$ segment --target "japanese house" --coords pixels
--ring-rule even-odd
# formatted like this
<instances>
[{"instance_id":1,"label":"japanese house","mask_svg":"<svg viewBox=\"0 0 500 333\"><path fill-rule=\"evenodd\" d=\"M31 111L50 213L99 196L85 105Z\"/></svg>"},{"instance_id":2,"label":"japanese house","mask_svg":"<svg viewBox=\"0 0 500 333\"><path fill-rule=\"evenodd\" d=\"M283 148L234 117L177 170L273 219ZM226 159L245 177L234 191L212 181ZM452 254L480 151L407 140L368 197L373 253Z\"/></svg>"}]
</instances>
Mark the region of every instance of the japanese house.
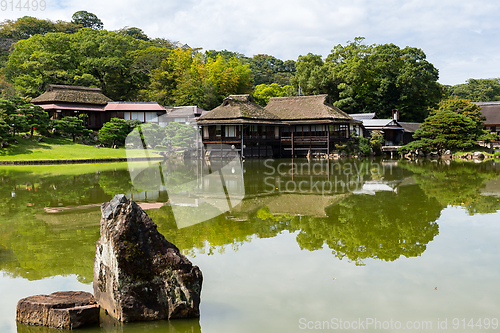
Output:
<instances>
[{"instance_id":1,"label":"japanese house","mask_svg":"<svg viewBox=\"0 0 500 333\"><path fill-rule=\"evenodd\" d=\"M482 102L474 103L481 107L481 114L485 119L483 123L484 129L491 133L496 133L500 134L500 102Z\"/></svg>"},{"instance_id":2,"label":"japanese house","mask_svg":"<svg viewBox=\"0 0 500 333\"><path fill-rule=\"evenodd\" d=\"M143 122L159 122L159 117L167 113L164 107L155 102L109 102L104 108L105 114L114 114L118 118L129 120L137 120Z\"/></svg>"},{"instance_id":3,"label":"japanese house","mask_svg":"<svg viewBox=\"0 0 500 333\"><path fill-rule=\"evenodd\" d=\"M142 122L157 121L158 117L166 113L166 109L155 102L114 102L109 98L103 94L101 88L94 88L64 85L48 85L45 93L31 100L33 104L41 106L49 115L51 119L61 119L67 116L78 116L82 114L86 115L87 128L97 130L101 128L103 124L111 120L111 118L119 118L127 120L139 120Z\"/></svg>"},{"instance_id":4,"label":"japanese house","mask_svg":"<svg viewBox=\"0 0 500 333\"><path fill-rule=\"evenodd\" d=\"M229 149L243 153L243 157L279 157L304 156L310 153L329 153L334 150L336 144L346 141L352 132L361 133L361 122L354 120L348 115L331 104L328 95L285 97L273 97L265 108L258 105L250 95L231 95L219 106L198 119L198 125L202 127L202 136L204 148L210 151Z\"/></svg>"},{"instance_id":5,"label":"japanese house","mask_svg":"<svg viewBox=\"0 0 500 333\"><path fill-rule=\"evenodd\" d=\"M58 85L50 85L49 83L45 93L31 100L33 104L38 105L45 109L48 113L51 119L61 119L67 116L77 116L82 113L87 115L87 124L90 129L99 129L102 125L113 117L117 117L117 113L108 113L104 111L105 104L113 101L104 95L101 89L97 88L82 87L78 86Z\"/></svg>"}]
</instances>

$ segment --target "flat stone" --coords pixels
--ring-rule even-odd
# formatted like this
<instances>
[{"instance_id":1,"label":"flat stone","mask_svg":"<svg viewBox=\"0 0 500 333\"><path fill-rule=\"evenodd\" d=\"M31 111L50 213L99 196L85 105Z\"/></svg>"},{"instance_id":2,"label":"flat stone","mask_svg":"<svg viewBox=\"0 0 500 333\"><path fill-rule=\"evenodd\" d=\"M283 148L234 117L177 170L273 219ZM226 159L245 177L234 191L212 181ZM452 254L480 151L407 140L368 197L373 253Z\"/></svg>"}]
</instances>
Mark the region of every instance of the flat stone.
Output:
<instances>
[{"instance_id":1,"label":"flat stone","mask_svg":"<svg viewBox=\"0 0 500 333\"><path fill-rule=\"evenodd\" d=\"M91 293L80 291L65 291L61 292L56 292L49 295L41 295L31 296L20 300L17 305L16 317L16 321L26 324L46 326L54 328L65 329L72 329L83 326L94 324L99 322L99 306Z\"/></svg>"}]
</instances>

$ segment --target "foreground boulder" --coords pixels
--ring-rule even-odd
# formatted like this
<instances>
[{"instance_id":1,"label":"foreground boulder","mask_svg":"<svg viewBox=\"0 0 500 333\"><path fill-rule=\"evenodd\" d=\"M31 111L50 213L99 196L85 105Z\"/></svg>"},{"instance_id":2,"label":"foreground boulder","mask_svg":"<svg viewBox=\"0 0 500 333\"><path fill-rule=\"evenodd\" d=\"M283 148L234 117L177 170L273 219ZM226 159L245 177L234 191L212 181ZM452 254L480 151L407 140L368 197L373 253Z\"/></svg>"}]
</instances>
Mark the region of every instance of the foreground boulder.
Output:
<instances>
[{"instance_id":1,"label":"foreground boulder","mask_svg":"<svg viewBox=\"0 0 500 333\"><path fill-rule=\"evenodd\" d=\"M101 236L97 243L94 267L94 295L99 304L113 317L121 321L139 321L194 317L199 317L199 308L202 283L202 274L198 267L193 265L179 250L176 246L166 240L157 230L157 226L137 204L123 195L116 195L110 202L103 204L100 228Z\"/></svg>"},{"instance_id":2,"label":"foreground boulder","mask_svg":"<svg viewBox=\"0 0 500 333\"><path fill-rule=\"evenodd\" d=\"M40 295L28 297L20 300L17 305L16 318L17 321L25 324L45 326L62 329L73 329L82 326L99 323L99 306L91 293L70 291L64 292L56 292L49 295Z\"/></svg>"}]
</instances>

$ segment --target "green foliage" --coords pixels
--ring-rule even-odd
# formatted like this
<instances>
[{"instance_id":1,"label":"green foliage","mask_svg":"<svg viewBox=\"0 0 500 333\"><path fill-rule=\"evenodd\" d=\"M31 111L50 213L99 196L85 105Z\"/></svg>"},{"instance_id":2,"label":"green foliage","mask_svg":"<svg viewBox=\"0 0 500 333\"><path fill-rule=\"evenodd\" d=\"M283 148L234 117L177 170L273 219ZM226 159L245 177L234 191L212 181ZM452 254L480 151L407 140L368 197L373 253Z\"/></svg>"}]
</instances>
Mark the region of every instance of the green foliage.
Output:
<instances>
[{"instance_id":1,"label":"green foliage","mask_svg":"<svg viewBox=\"0 0 500 333\"><path fill-rule=\"evenodd\" d=\"M27 96L35 97L44 92L47 84L62 84L92 86L97 86L103 89L104 94L114 100L126 100L137 92L142 78L134 76L131 67L134 59L128 56L130 52L146 46L143 41L137 40L129 36L122 36L112 32L96 30L85 28L72 35L61 33L49 33L45 35L36 35L26 40L19 41L10 56L4 71L8 80L13 83L14 87Z\"/></svg>"},{"instance_id":2,"label":"green foliage","mask_svg":"<svg viewBox=\"0 0 500 333\"><path fill-rule=\"evenodd\" d=\"M43 108L37 105L30 104L23 105L19 109L20 113L24 115L26 119L27 125L30 130L32 137L35 129L42 134L48 134L48 130L50 123L49 115Z\"/></svg>"},{"instance_id":3,"label":"green foliage","mask_svg":"<svg viewBox=\"0 0 500 333\"><path fill-rule=\"evenodd\" d=\"M371 133L371 135L369 141L370 146L373 151L376 155L380 155L381 151L381 148L385 140L382 132L377 130L376 130Z\"/></svg>"},{"instance_id":4,"label":"green foliage","mask_svg":"<svg viewBox=\"0 0 500 333\"><path fill-rule=\"evenodd\" d=\"M102 30L103 28L103 24L101 20L94 14L86 11L76 11L72 16L72 23L80 25L85 28L89 28L97 30Z\"/></svg>"},{"instance_id":5,"label":"green foliage","mask_svg":"<svg viewBox=\"0 0 500 333\"><path fill-rule=\"evenodd\" d=\"M116 32L121 35L127 35L140 40L147 41L151 40L149 38L142 29L135 27L125 27L123 28L116 31Z\"/></svg>"},{"instance_id":6,"label":"green foliage","mask_svg":"<svg viewBox=\"0 0 500 333\"><path fill-rule=\"evenodd\" d=\"M417 149L427 153L432 151L436 151L440 154L446 150L466 150L472 148L478 139L490 139L487 132L483 130L483 119L478 105L472 103L468 100L454 98L444 100L439 103L439 107L429 116L415 133L413 138L421 140L411 142L397 151L404 153Z\"/></svg>"},{"instance_id":7,"label":"green foliage","mask_svg":"<svg viewBox=\"0 0 500 333\"><path fill-rule=\"evenodd\" d=\"M5 121L5 120L0 118L0 141L6 140L10 133L11 128Z\"/></svg>"},{"instance_id":8,"label":"green foliage","mask_svg":"<svg viewBox=\"0 0 500 333\"><path fill-rule=\"evenodd\" d=\"M196 129L189 125L175 122L171 122L164 129L165 133L165 137L169 141L166 141L167 145L165 145L162 141L162 145L166 147L171 147L177 149L186 149L193 148L195 143L196 133Z\"/></svg>"},{"instance_id":9,"label":"green foliage","mask_svg":"<svg viewBox=\"0 0 500 333\"><path fill-rule=\"evenodd\" d=\"M254 78L255 85L259 85L264 84L269 85L275 83L281 86L285 86L290 85L290 81L296 71L295 66L295 61L291 60L283 61L272 56L264 54L259 54L247 59Z\"/></svg>"},{"instance_id":10,"label":"green foliage","mask_svg":"<svg viewBox=\"0 0 500 333\"><path fill-rule=\"evenodd\" d=\"M465 84L459 84L448 88L448 92L450 97L455 97L461 99L467 99L475 102L500 101L500 78L495 79L471 79L467 80Z\"/></svg>"},{"instance_id":11,"label":"green foliage","mask_svg":"<svg viewBox=\"0 0 500 333\"><path fill-rule=\"evenodd\" d=\"M427 115L428 108L435 106L442 96L442 87L437 83L438 77L438 70L426 60L426 54L420 49L409 47L402 49L393 44L371 45L363 45L364 38L359 37L346 45L337 45L324 62L319 55L310 54L299 57L296 65L297 73L292 82L295 88L300 86L304 94L329 94L335 102L336 106L349 113L376 112L380 118L390 117L390 110L399 108L401 117L406 121L422 121Z\"/></svg>"},{"instance_id":12,"label":"green foliage","mask_svg":"<svg viewBox=\"0 0 500 333\"><path fill-rule=\"evenodd\" d=\"M76 137L81 136L87 135L92 132L86 128L83 123L78 117L68 116L60 120L55 120L54 128L61 133L65 134L72 137L72 141L74 142L76 141Z\"/></svg>"},{"instance_id":13,"label":"green foliage","mask_svg":"<svg viewBox=\"0 0 500 333\"><path fill-rule=\"evenodd\" d=\"M195 105L208 110L218 106L224 98L231 94L251 93L252 81L251 73L248 65L243 63L240 59L234 57L228 60L221 56L215 58L207 57L193 49L176 49L171 51L158 68L151 70L150 76L150 84L146 94L147 100L154 100L164 105Z\"/></svg>"},{"instance_id":14,"label":"green foliage","mask_svg":"<svg viewBox=\"0 0 500 333\"><path fill-rule=\"evenodd\" d=\"M108 123L107 121L99 131L99 141L107 145L111 146L120 145L124 145L126 137L129 133L130 128L129 124L125 120L117 118L112 118Z\"/></svg>"},{"instance_id":15,"label":"green foliage","mask_svg":"<svg viewBox=\"0 0 500 333\"><path fill-rule=\"evenodd\" d=\"M366 156L368 156L371 152L370 140L368 138L364 137L360 137L359 139L359 143L358 150L363 154Z\"/></svg>"},{"instance_id":16,"label":"green foliage","mask_svg":"<svg viewBox=\"0 0 500 333\"><path fill-rule=\"evenodd\" d=\"M293 94L291 85L281 86L275 82L270 84L261 84L256 86L253 93L253 97L258 104L262 106L266 106L269 101L272 97L279 97L292 96Z\"/></svg>"}]
</instances>

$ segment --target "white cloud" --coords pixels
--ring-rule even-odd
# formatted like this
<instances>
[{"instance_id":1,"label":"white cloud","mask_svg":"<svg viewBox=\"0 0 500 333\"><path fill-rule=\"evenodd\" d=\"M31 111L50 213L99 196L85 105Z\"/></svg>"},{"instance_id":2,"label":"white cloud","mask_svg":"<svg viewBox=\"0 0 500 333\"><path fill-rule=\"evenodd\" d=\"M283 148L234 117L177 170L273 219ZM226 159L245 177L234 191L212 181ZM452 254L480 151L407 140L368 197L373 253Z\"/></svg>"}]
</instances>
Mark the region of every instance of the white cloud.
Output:
<instances>
[{"instance_id":1,"label":"white cloud","mask_svg":"<svg viewBox=\"0 0 500 333\"><path fill-rule=\"evenodd\" d=\"M284 60L293 59L310 52L327 56L335 45L344 44L358 36L364 36L368 44L393 43L401 47L410 46L421 48L427 54L428 58L440 71L441 82L447 84L463 83L468 78L500 77L499 46L495 43L500 26L498 18L500 3L496 0L441 0L437 1L419 0L308 0L291 0L287 1L271 0L238 1L234 0L151 0L146 2L134 0L113 1L91 0L85 2L70 0L63 3L48 0L46 12L4 12L4 18L13 19L27 14L42 18L70 20L72 14L80 9L95 13L104 23L105 29L114 30L127 26L140 27L151 37L162 37L206 49L226 49L250 56L261 53L271 54Z\"/></svg>"}]
</instances>

